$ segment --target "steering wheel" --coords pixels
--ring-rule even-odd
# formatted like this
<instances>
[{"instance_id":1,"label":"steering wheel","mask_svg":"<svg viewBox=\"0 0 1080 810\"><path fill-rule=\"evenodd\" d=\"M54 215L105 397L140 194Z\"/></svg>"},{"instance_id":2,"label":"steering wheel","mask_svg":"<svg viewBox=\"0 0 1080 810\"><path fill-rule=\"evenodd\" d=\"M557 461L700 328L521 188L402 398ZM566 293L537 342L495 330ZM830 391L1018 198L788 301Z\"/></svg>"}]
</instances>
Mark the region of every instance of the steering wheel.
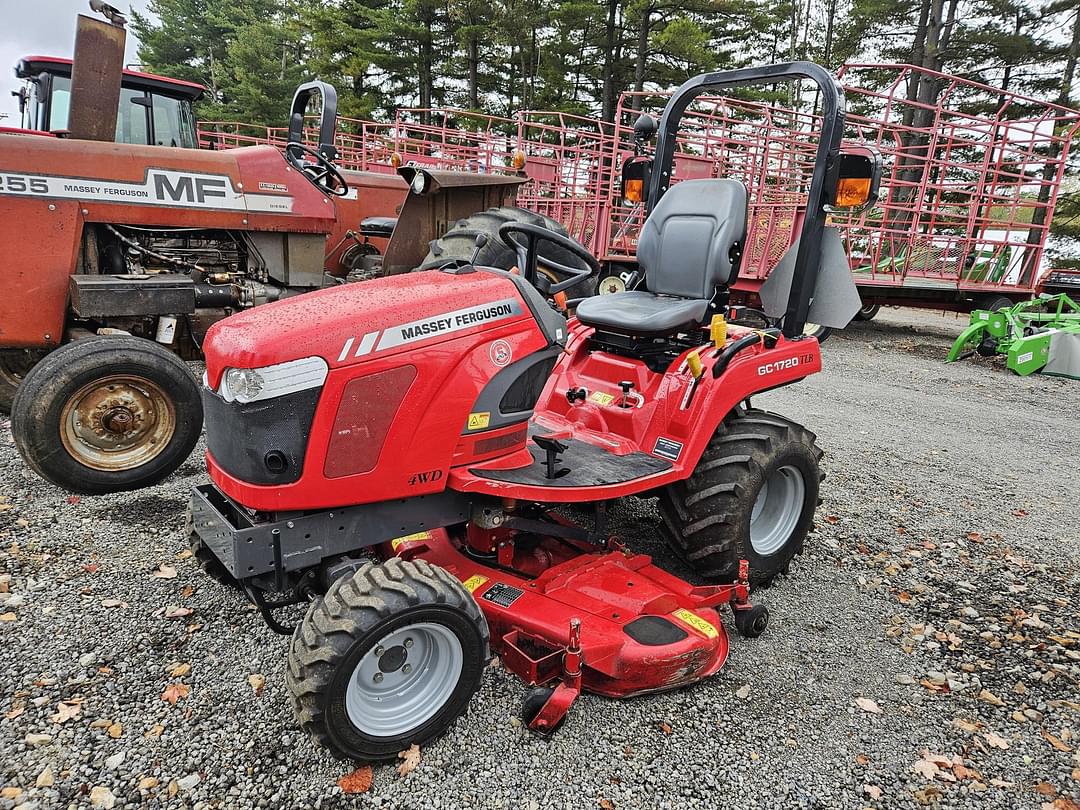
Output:
<instances>
[{"instance_id":1,"label":"steering wheel","mask_svg":"<svg viewBox=\"0 0 1080 810\"><path fill-rule=\"evenodd\" d=\"M288 163L303 173L317 186L328 194L335 196L344 196L348 193L349 189L346 181L337 168L321 153L299 142L288 142L285 151L285 156ZM314 162L305 161L305 155L314 158Z\"/></svg>"},{"instance_id":2,"label":"steering wheel","mask_svg":"<svg viewBox=\"0 0 1080 810\"><path fill-rule=\"evenodd\" d=\"M524 222L508 222L499 227L499 235L503 242L517 253L518 265L527 281L546 295L550 296L569 288L600 271L600 262L576 241L544 227ZM572 267L539 255L537 246L543 240L562 248L579 258L588 265L588 269ZM542 258L543 265L570 277L553 285L545 278L539 277L537 267L538 258ZM518 236L524 236L524 243Z\"/></svg>"}]
</instances>

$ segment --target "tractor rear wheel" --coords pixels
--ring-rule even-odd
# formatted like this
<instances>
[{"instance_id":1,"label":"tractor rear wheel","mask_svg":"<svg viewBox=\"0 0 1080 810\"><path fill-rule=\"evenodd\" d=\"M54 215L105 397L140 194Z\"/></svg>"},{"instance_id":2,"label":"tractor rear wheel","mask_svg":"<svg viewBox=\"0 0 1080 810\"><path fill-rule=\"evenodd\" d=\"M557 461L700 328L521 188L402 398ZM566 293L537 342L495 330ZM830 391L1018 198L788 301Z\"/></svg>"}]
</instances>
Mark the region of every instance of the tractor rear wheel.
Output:
<instances>
[{"instance_id":1,"label":"tractor rear wheel","mask_svg":"<svg viewBox=\"0 0 1080 810\"><path fill-rule=\"evenodd\" d=\"M507 246L499 235L499 227L508 222L521 222L541 226L563 236L569 236L568 230L554 219L522 208L505 206L491 208L457 221L441 238L431 242L429 251L418 270L436 269L451 262L468 262L477 253L476 264L508 270L518 264L518 258L514 250ZM545 241L538 244L542 273L544 257L571 267L587 269L585 263L578 257L557 245ZM583 280L566 291L570 299L595 295L597 279L593 277ZM476 253L476 237L481 234L487 237L486 244Z\"/></svg>"},{"instance_id":2,"label":"tractor rear wheel","mask_svg":"<svg viewBox=\"0 0 1080 810\"><path fill-rule=\"evenodd\" d=\"M18 448L25 461L42 477L74 493L99 494L131 490L155 484L176 470L189 456L201 433L203 413L199 385L183 361L150 340L127 336L90 337L70 343L49 354L25 376L12 406L12 431Z\"/></svg>"},{"instance_id":3,"label":"tractor rear wheel","mask_svg":"<svg viewBox=\"0 0 1080 810\"><path fill-rule=\"evenodd\" d=\"M337 758L370 761L390 760L413 744L424 745L445 732L466 707L477 687L489 656L489 632L485 618L469 591L450 572L421 560L408 561L393 558L381 563L368 563L351 576L339 577L322 598L316 599L291 639L286 680L297 720L305 731Z\"/></svg>"},{"instance_id":4,"label":"tractor rear wheel","mask_svg":"<svg viewBox=\"0 0 1080 810\"><path fill-rule=\"evenodd\" d=\"M45 356L46 352L40 350L24 349L8 349L0 351L0 414L10 414L12 405L18 388L26 374Z\"/></svg>"},{"instance_id":5,"label":"tractor rear wheel","mask_svg":"<svg viewBox=\"0 0 1080 810\"><path fill-rule=\"evenodd\" d=\"M659 504L665 538L699 575L728 582L736 577L741 559L749 561L751 586L765 585L787 568L794 555L801 553L818 501L821 453L811 432L788 419L759 410L753 409L729 416L716 431L691 476L660 491Z\"/></svg>"}]
</instances>

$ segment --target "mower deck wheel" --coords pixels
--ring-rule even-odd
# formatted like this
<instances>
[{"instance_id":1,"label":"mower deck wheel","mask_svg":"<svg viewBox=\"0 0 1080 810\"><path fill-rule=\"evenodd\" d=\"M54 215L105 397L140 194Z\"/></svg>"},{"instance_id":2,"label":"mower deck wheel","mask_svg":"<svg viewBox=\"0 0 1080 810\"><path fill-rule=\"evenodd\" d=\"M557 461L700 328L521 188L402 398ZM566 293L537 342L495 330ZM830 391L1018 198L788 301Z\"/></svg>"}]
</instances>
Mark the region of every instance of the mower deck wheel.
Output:
<instances>
[{"instance_id":1,"label":"mower deck wheel","mask_svg":"<svg viewBox=\"0 0 1080 810\"><path fill-rule=\"evenodd\" d=\"M12 432L23 459L42 477L74 493L99 494L131 490L155 484L176 470L189 456L201 433L203 414L199 384L183 361L151 340L129 336L92 337L78 340L53 351L31 369L21 383L12 407Z\"/></svg>"},{"instance_id":2,"label":"mower deck wheel","mask_svg":"<svg viewBox=\"0 0 1080 810\"><path fill-rule=\"evenodd\" d=\"M861 321L869 321L874 319L880 310L880 304L866 304L855 314L855 319Z\"/></svg>"},{"instance_id":3,"label":"mower deck wheel","mask_svg":"<svg viewBox=\"0 0 1080 810\"><path fill-rule=\"evenodd\" d=\"M661 489L659 503L664 537L699 575L723 581L736 578L741 560L749 561L751 587L767 584L778 574L786 571L792 558L801 551L817 505L821 474L818 462L822 455L811 432L784 417L751 408L741 414L733 413L718 428L690 477Z\"/></svg>"},{"instance_id":4,"label":"mower deck wheel","mask_svg":"<svg viewBox=\"0 0 1080 810\"><path fill-rule=\"evenodd\" d=\"M337 758L365 761L384 761L413 744L424 745L443 733L463 711L477 688L490 651L488 625L473 597L449 571L422 561L393 558L381 563L367 563L352 575L336 579L324 597L315 600L291 641L286 679L295 714L302 728Z\"/></svg>"},{"instance_id":5,"label":"mower deck wheel","mask_svg":"<svg viewBox=\"0 0 1080 810\"><path fill-rule=\"evenodd\" d=\"M520 712L520 718L527 729L535 719L554 692L553 687L541 686L529 688L524 695ZM545 730L544 734L550 734L556 731L564 723L565 714L552 728Z\"/></svg>"},{"instance_id":6,"label":"mower deck wheel","mask_svg":"<svg viewBox=\"0 0 1080 810\"><path fill-rule=\"evenodd\" d=\"M763 634L768 627L769 619L769 610L763 605L755 605L749 608L740 610L733 608L734 618L736 629L740 636L744 638L756 638Z\"/></svg>"}]
</instances>

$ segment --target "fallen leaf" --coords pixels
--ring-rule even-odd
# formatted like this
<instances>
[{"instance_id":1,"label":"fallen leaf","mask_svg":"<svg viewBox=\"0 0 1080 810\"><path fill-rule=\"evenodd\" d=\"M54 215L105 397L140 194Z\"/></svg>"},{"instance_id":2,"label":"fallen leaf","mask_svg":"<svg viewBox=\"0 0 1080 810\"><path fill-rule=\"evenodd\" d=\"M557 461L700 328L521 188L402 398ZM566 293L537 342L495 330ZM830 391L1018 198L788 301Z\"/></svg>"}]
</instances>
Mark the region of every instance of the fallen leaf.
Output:
<instances>
[{"instance_id":1,"label":"fallen leaf","mask_svg":"<svg viewBox=\"0 0 1080 810\"><path fill-rule=\"evenodd\" d=\"M190 585L186 585L181 588L180 593L181 597L187 598L193 595L194 591L194 587Z\"/></svg>"},{"instance_id":2,"label":"fallen leaf","mask_svg":"<svg viewBox=\"0 0 1080 810\"><path fill-rule=\"evenodd\" d=\"M111 738L116 739L120 738L122 736L123 730L121 723L114 723L108 726L107 732Z\"/></svg>"},{"instance_id":3,"label":"fallen leaf","mask_svg":"<svg viewBox=\"0 0 1080 810\"><path fill-rule=\"evenodd\" d=\"M175 567L163 563L153 572L153 576L156 578L171 580L177 578L177 571Z\"/></svg>"},{"instance_id":4,"label":"fallen leaf","mask_svg":"<svg viewBox=\"0 0 1080 810\"><path fill-rule=\"evenodd\" d=\"M911 766L911 769L922 776L927 780L932 780L940 773L937 765L930 761L925 759L920 759Z\"/></svg>"},{"instance_id":5,"label":"fallen leaf","mask_svg":"<svg viewBox=\"0 0 1080 810\"><path fill-rule=\"evenodd\" d=\"M147 791L159 786L159 779L155 777L144 777L138 782L137 789L141 791Z\"/></svg>"},{"instance_id":6,"label":"fallen leaf","mask_svg":"<svg viewBox=\"0 0 1080 810\"><path fill-rule=\"evenodd\" d=\"M1067 753L1071 753L1073 749L1062 741L1062 740L1046 730L1045 728L1040 728L1041 735L1057 750Z\"/></svg>"},{"instance_id":7,"label":"fallen leaf","mask_svg":"<svg viewBox=\"0 0 1080 810\"><path fill-rule=\"evenodd\" d=\"M952 724L953 726L962 730L968 733L973 733L977 731L981 724L958 717L953 719Z\"/></svg>"},{"instance_id":8,"label":"fallen leaf","mask_svg":"<svg viewBox=\"0 0 1080 810\"><path fill-rule=\"evenodd\" d=\"M191 549L184 549L176 555L177 559L183 560L192 557L194 553Z\"/></svg>"},{"instance_id":9,"label":"fallen leaf","mask_svg":"<svg viewBox=\"0 0 1080 810\"><path fill-rule=\"evenodd\" d=\"M1035 790L1042 795L1049 797L1054 797L1058 793L1055 787L1046 782L1041 782L1035 785Z\"/></svg>"},{"instance_id":10,"label":"fallen leaf","mask_svg":"<svg viewBox=\"0 0 1080 810\"><path fill-rule=\"evenodd\" d=\"M190 686L180 683L171 683L165 689L161 695L161 699L175 706L177 701L187 697L190 693Z\"/></svg>"},{"instance_id":11,"label":"fallen leaf","mask_svg":"<svg viewBox=\"0 0 1080 810\"><path fill-rule=\"evenodd\" d=\"M860 765L866 766L870 762L870 758L863 754L858 754L855 758L856 762Z\"/></svg>"},{"instance_id":12,"label":"fallen leaf","mask_svg":"<svg viewBox=\"0 0 1080 810\"><path fill-rule=\"evenodd\" d=\"M879 714L883 713L881 709L875 701L864 697L855 698L854 704L864 711L870 713Z\"/></svg>"},{"instance_id":13,"label":"fallen leaf","mask_svg":"<svg viewBox=\"0 0 1080 810\"><path fill-rule=\"evenodd\" d=\"M826 515L825 520L829 523L834 525L839 522L839 517L835 515Z\"/></svg>"},{"instance_id":14,"label":"fallen leaf","mask_svg":"<svg viewBox=\"0 0 1080 810\"><path fill-rule=\"evenodd\" d=\"M982 541L982 536L979 532L975 531L971 531L967 533L967 539L972 542L981 543Z\"/></svg>"},{"instance_id":15,"label":"fallen leaf","mask_svg":"<svg viewBox=\"0 0 1080 810\"><path fill-rule=\"evenodd\" d=\"M862 790L872 800L878 800L881 796L882 792L881 788L875 785L864 784Z\"/></svg>"},{"instance_id":16,"label":"fallen leaf","mask_svg":"<svg viewBox=\"0 0 1080 810\"><path fill-rule=\"evenodd\" d=\"M163 726L159 724L156 724L146 732L145 731L144 737L151 738L157 738L161 736L164 730Z\"/></svg>"},{"instance_id":17,"label":"fallen leaf","mask_svg":"<svg viewBox=\"0 0 1080 810\"><path fill-rule=\"evenodd\" d=\"M660 721L657 725L660 730L665 734L669 735L672 734L673 730L671 725L665 721Z\"/></svg>"},{"instance_id":18,"label":"fallen leaf","mask_svg":"<svg viewBox=\"0 0 1080 810\"><path fill-rule=\"evenodd\" d=\"M988 781L993 786L1001 788L1011 788L1013 785L1013 783L997 778L993 778Z\"/></svg>"},{"instance_id":19,"label":"fallen leaf","mask_svg":"<svg viewBox=\"0 0 1080 810\"><path fill-rule=\"evenodd\" d=\"M373 779L373 772L370 765L363 765L352 772L343 776L338 780L337 784L345 794L358 794L365 793L370 789Z\"/></svg>"},{"instance_id":20,"label":"fallen leaf","mask_svg":"<svg viewBox=\"0 0 1080 810\"><path fill-rule=\"evenodd\" d=\"M191 669L191 665L188 663L176 663L169 671L169 675L174 678L178 678L183 677L190 673Z\"/></svg>"},{"instance_id":21,"label":"fallen leaf","mask_svg":"<svg viewBox=\"0 0 1080 810\"><path fill-rule=\"evenodd\" d=\"M1027 511L1021 508L1019 508L1012 511L1012 515L1019 517L1024 517L1028 515Z\"/></svg>"},{"instance_id":22,"label":"fallen leaf","mask_svg":"<svg viewBox=\"0 0 1080 810\"><path fill-rule=\"evenodd\" d=\"M65 701L57 704L57 712L50 716L49 720L55 724L62 724L78 716L81 712L81 703L77 703L73 701Z\"/></svg>"},{"instance_id":23,"label":"fallen leaf","mask_svg":"<svg viewBox=\"0 0 1080 810\"><path fill-rule=\"evenodd\" d=\"M35 781L35 786L39 788L54 786L54 775L50 764L38 775Z\"/></svg>"},{"instance_id":24,"label":"fallen leaf","mask_svg":"<svg viewBox=\"0 0 1080 810\"><path fill-rule=\"evenodd\" d=\"M248 676L247 680L254 692L256 696L260 696L263 692L266 683L266 679L264 675L256 673Z\"/></svg>"},{"instance_id":25,"label":"fallen leaf","mask_svg":"<svg viewBox=\"0 0 1080 810\"><path fill-rule=\"evenodd\" d=\"M122 606L123 602L117 599L106 599L101 602L102 606L106 608L114 608Z\"/></svg>"},{"instance_id":26,"label":"fallen leaf","mask_svg":"<svg viewBox=\"0 0 1080 810\"><path fill-rule=\"evenodd\" d=\"M190 615L194 612L191 608L183 607L170 606L164 614L165 618L172 619L185 617Z\"/></svg>"},{"instance_id":27,"label":"fallen leaf","mask_svg":"<svg viewBox=\"0 0 1080 810\"><path fill-rule=\"evenodd\" d=\"M93 574L99 570L99 565L96 563L90 563L83 567L84 572Z\"/></svg>"},{"instance_id":28,"label":"fallen leaf","mask_svg":"<svg viewBox=\"0 0 1080 810\"><path fill-rule=\"evenodd\" d=\"M1003 750L1007 750L1009 747L1009 742L995 732L989 731L982 735L989 746Z\"/></svg>"},{"instance_id":29,"label":"fallen leaf","mask_svg":"<svg viewBox=\"0 0 1080 810\"><path fill-rule=\"evenodd\" d=\"M603 810L615 810L615 806L613 802L609 799L605 798L598 799L598 806Z\"/></svg>"},{"instance_id":30,"label":"fallen leaf","mask_svg":"<svg viewBox=\"0 0 1080 810\"><path fill-rule=\"evenodd\" d=\"M913 598L907 591L902 591L897 594L897 598L901 603L906 604L911 602Z\"/></svg>"},{"instance_id":31,"label":"fallen leaf","mask_svg":"<svg viewBox=\"0 0 1080 810\"><path fill-rule=\"evenodd\" d=\"M103 810L110 810L115 806L116 798L107 786L96 786L91 789L89 796L92 805L96 808L103 808Z\"/></svg>"},{"instance_id":32,"label":"fallen leaf","mask_svg":"<svg viewBox=\"0 0 1080 810\"><path fill-rule=\"evenodd\" d=\"M14 706L14 707L4 715L6 719L13 720L22 715L25 711L25 706L21 705Z\"/></svg>"},{"instance_id":33,"label":"fallen leaf","mask_svg":"<svg viewBox=\"0 0 1080 810\"><path fill-rule=\"evenodd\" d=\"M398 765L399 775L403 777L412 772L419 764L421 760L421 753L420 748L417 744L413 744L406 750L398 753L398 757L404 761Z\"/></svg>"},{"instance_id":34,"label":"fallen leaf","mask_svg":"<svg viewBox=\"0 0 1080 810\"><path fill-rule=\"evenodd\" d=\"M14 801L19 798L23 792L21 788L13 786L7 786L0 789L0 798Z\"/></svg>"},{"instance_id":35,"label":"fallen leaf","mask_svg":"<svg viewBox=\"0 0 1080 810\"><path fill-rule=\"evenodd\" d=\"M1001 707L1005 705L1003 701L987 689L984 689L979 692L978 698L996 707Z\"/></svg>"},{"instance_id":36,"label":"fallen leaf","mask_svg":"<svg viewBox=\"0 0 1080 810\"><path fill-rule=\"evenodd\" d=\"M0 614L0 621L5 622L11 622L16 621L17 617L15 613L10 611Z\"/></svg>"}]
</instances>

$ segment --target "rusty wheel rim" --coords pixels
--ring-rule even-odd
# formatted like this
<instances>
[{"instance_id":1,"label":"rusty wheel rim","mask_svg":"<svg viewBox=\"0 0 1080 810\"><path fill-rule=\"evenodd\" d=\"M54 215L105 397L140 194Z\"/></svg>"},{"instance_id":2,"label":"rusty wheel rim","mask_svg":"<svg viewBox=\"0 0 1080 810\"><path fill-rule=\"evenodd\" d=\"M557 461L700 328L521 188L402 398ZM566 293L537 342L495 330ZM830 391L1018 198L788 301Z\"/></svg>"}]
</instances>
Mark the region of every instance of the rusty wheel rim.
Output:
<instances>
[{"instance_id":1,"label":"rusty wheel rim","mask_svg":"<svg viewBox=\"0 0 1080 810\"><path fill-rule=\"evenodd\" d=\"M111 375L86 384L67 400L61 412L60 429L62 443L71 456L85 466L102 471L119 471L144 465L163 452L175 432L176 422L175 410L170 399L157 384L143 377L131 375Z\"/></svg>"}]
</instances>

